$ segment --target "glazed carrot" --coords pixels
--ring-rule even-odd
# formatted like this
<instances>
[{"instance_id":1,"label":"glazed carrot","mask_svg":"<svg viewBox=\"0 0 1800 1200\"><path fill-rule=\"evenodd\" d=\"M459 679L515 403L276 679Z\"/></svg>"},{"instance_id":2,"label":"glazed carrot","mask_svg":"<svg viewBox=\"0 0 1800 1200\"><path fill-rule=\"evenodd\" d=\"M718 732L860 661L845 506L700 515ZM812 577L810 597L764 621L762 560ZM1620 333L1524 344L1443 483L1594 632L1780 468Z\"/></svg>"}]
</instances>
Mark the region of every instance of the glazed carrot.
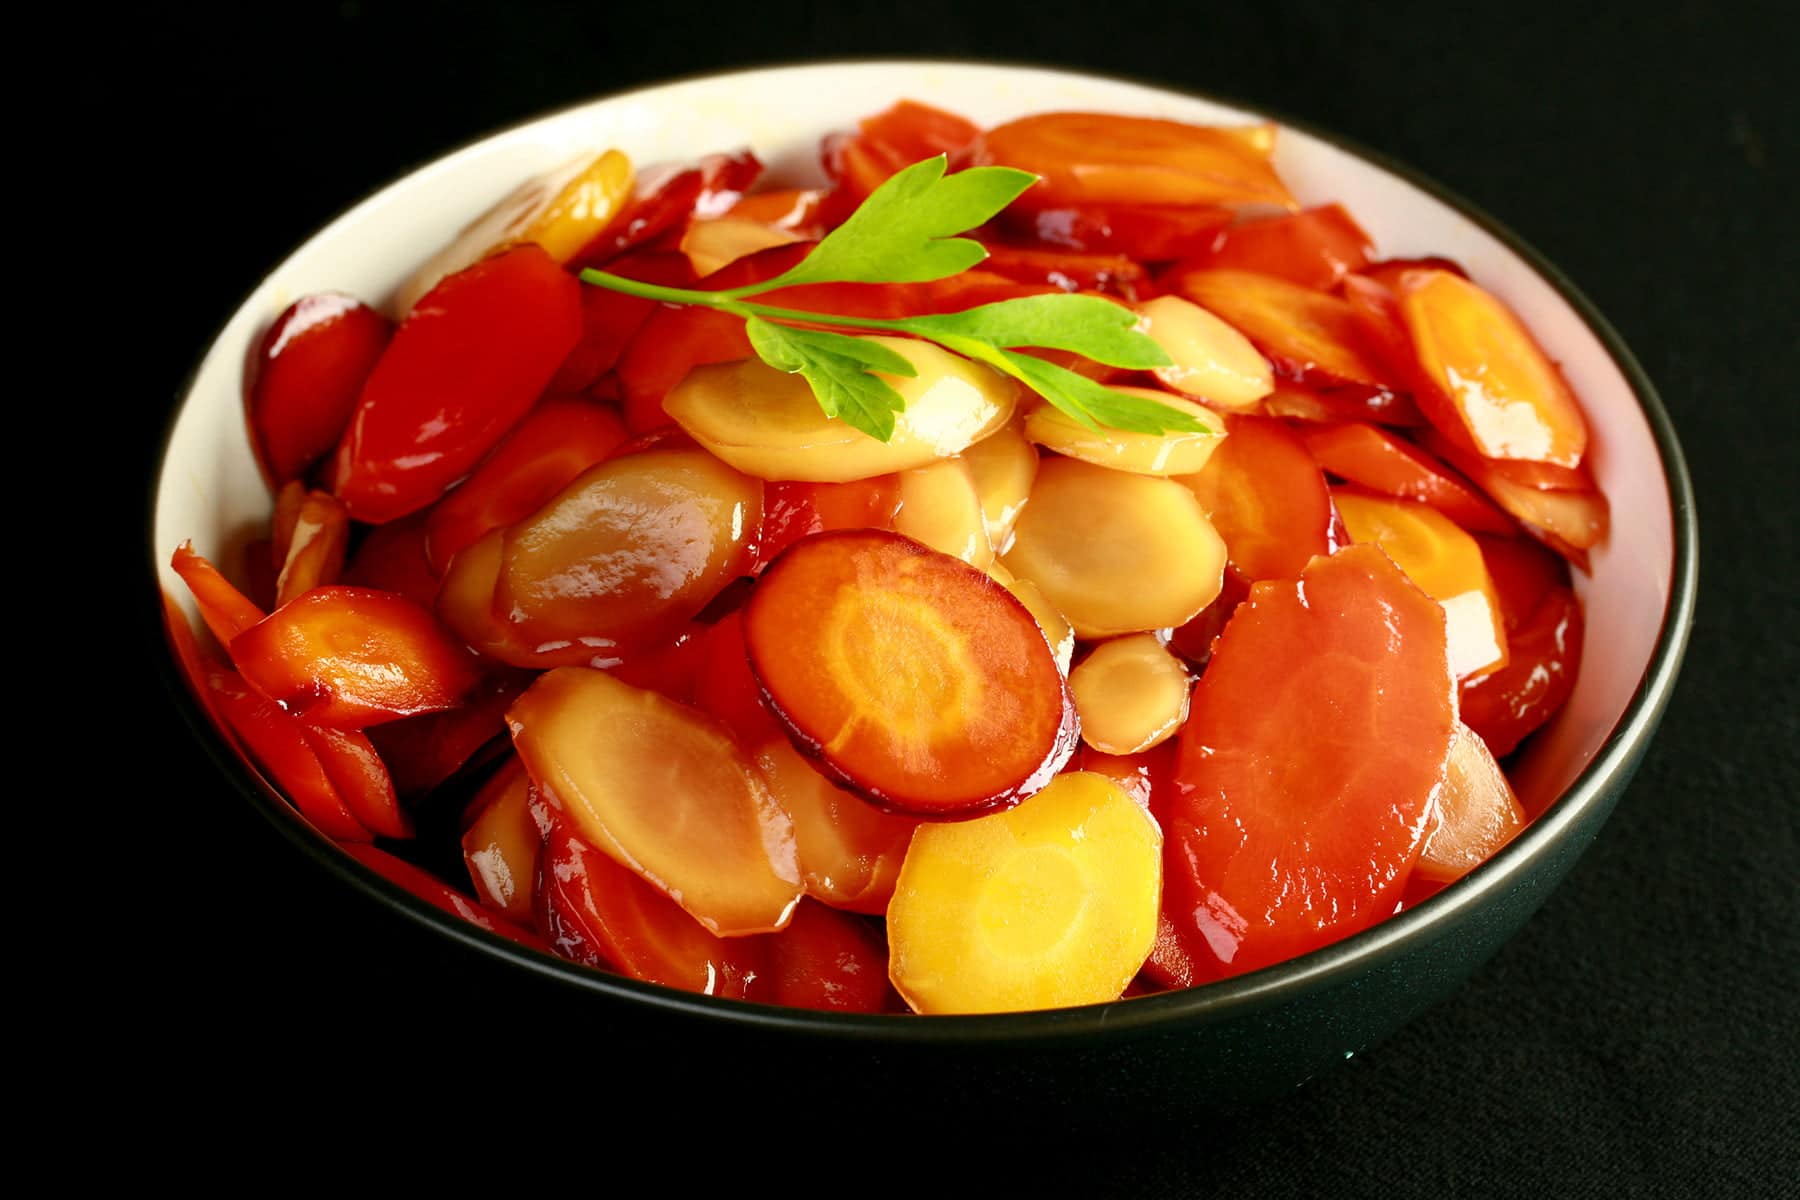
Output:
<instances>
[{"instance_id":1,"label":"glazed carrot","mask_svg":"<svg viewBox=\"0 0 1800 1200\"><path fill-rule=\"evenodd\" d=\"M819 534L795 544L763 573L745 610L744 627L752 666L772 707L798 746L840 781L892 811L948 818L1010 804L1040 787L1071 754L1076 732L1066 686L1045 638L1025 607L980 570L893 533L869 530Z\"/></svg>"},{"instance_id":2,"label":"glazed carrot","mask_svg":"<svg viewBox=\"0 0 1800 1200\"><path fill-rule=\"evenodd\" d=\"M1454 738L1456 707L1441 609L1375 546L1353 546L1311 563L1298 579L1258 583L1230 621L1194 693L1191 716L1181 732L1176 794L1170 808L1168 870L1181 878L1180 905L1166 909L1199 981L1258 969L1337 940L1391 914L1417 857Z\"/></svg>"},{"instance_id":3,"label":"glazed carrot","mask_svg":"<svg viewBox=\"0 0 1800 1200\"><path fill-rule=\"evenodd\" d=\"M1459 721L1438 803L1438 810L1426 836L1415 871L1415 878L1440 882L1452 882L1487 860L1523 828L1527 818L1504 774L1481 737Z\"/></svg>"},{"instance_id":4,"label":"glazed carrot","mask_svg":"<svg viewBox=\"0 0 1800 1200\"><path fill-rule=\"evenodd\" d=\"M473 659L444 633L428 611L402 597L369 589L339 586L311 590L231 641L232 659L256 689L310 723L337 728L353 729L455 706L479 679Z\"/></svg>"},{"instance_id":5,"label":"glazed carrot","mask_svg":"<svg viewBox=\"0 0 1800 1200\"><path fill-rule=\"evenodd\" d=\"M1295 435L1278 421L1245 416L1231 420L1228 435L1198 473L1184 478L1224 541L1230 565L1249 581L1296 577L1309 560L1332 549L1334 512L1323 474Z\"/></svg>"},{"instance_id":6,"label":"glazed carrot","mask_svg":"<svg viewBox=\"0 0 1800 1200\"><path fill-rule=\"evenodd\" d=\"M193 595L203 621L221 644L228 646L234 637L263 620L266 615L224 577L211 562L194 551L191 542L183 542L173 556L172 567L187 585Z\"/></svg>"}]
</instances>

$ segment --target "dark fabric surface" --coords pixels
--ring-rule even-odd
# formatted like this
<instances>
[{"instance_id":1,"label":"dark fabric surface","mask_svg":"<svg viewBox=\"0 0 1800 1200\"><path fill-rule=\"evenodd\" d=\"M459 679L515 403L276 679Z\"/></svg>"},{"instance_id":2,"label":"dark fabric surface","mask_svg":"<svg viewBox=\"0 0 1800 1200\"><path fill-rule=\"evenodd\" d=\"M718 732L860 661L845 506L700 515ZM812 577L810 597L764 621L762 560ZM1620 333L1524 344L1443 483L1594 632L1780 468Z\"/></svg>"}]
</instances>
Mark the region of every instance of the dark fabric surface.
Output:
<instances>
[{"instance_id":1,"label":"dark fabric surface","mask_svg":"<svg viewBox=\"0 0 1800 1200\"><path fill-rule=\"evenodd\" d=\"M242 294L312 228L405 168L486 131L602 91L721 66L864 53L945 54L1057 62L1217 92L1307 119L1398 157L1478 203L1558 263L1616 325L1660 389L1691 458L1703 527L1700 614L1680 688L1635 783L1593 849L1529 925L1444 1005L1286 1100L1186 1132L1065 1129L985 1147L980 1129L936 1130L925 1110L914 1128L865 1131L863 1169L799 1188L853 1192L908 1161L922 1168L948 1146L1106 1195L1793 1195L1798 1105L1795 795L1800 792L1796 571L1800 269L1793 219L1800 114L1790 60L1800 29L1786 4L1301 4L1194 6L1115 0L1072 16L1053 5L918 0L902 6L744 3L699 16L691 4L407 6L347 2L166 15L137 32L126 73L92 59L77 68L82 93L148 153L120 241L156 300L126 333L140 338L129 396L137 486L183 374ZM215 774L161 694L145 637L141 711L159 745L167 813L143 898L155 1002L122 1018L123 1032L242 1115L278 1112L323 1081L339 1099L306 1128L313 1148L384 1137L403 1116L577 1167L591 1138L602 1178L637 1155L630 1080L659 1066L634 1054L628 1031L585 1028L578 1001L437 943L344 889L282 843ZM731 1129L764 1129L766 1147L794 1147L796 1164L762 1168L804 1181L810 1128L784 1130L781 1114L805 1098L805 1079L737 1080L724 1065L694 1087L712 1116L686 1119L691 1154ZM546 1105L543 1078L585 1092L582 1108ZM917 1189L958 1193L960 1176L922 1171Z\"/></svg>"}]
</instances>

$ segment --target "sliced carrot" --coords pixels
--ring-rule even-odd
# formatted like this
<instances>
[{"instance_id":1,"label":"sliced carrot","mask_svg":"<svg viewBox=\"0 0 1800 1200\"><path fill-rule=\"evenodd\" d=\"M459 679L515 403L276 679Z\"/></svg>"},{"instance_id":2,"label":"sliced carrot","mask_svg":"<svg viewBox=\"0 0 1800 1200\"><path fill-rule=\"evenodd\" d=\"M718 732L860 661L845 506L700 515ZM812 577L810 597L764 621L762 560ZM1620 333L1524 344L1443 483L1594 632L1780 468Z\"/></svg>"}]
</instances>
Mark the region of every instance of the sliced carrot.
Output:
<instances>
[{"instance_id":1,"label":"sliced carrot","mask_svg":"<svg viewBox=\"0 0 1800 1200\"><path fill-rule=\"evenodd\" d=\"M901 503L892 523L893 531L985 570L994 560L994 550L987 531L983 506L971 472L961 458L948 458L898 473Z\"/></svg>"},{"instance_id":2,"label":"sliced carrot","mask_svg":"<svg viewBox=\"0 0 1800 1200\"><path fill-rule=\"evenodd\" d=\"M1260 415L1312 422L1346 422L1365 421L1387 426L1414 428L1426 423L1413 398L1404 393L1345 389L1313 391L1287 383L1280 383L1254 410Z\"/></svg>"},{"instance_id":3,"label":"sliced carrot","mask_svg":"<svg viewBox=\"0 0 1800 1200\"><path fill-rule=\"evenodd\" d=\"M786 929L759 939L767 966L767 978L757 980L750 997L785 1006L828 1011L875 1013L905 1010L887 977L888 954L885 941L878 929L868 921L839 912L811 900L802 900Z\"/></svg>"},{"instance_id":4,"label":"sliced carrot","mask_svg":"<svg viewBox=\"0 0 1800 1200\"><path fill-rule=\"evenodd\" d=\"M745 632L752 669L796 745L840 781L889 810L950 819L1009 804L1041 786L1072 753L1076 732L1066 686L1047 642L1025 606L981 571L896 534L877 530L822 533L795 544L763 573L745 610Z\"/></svg>"},{"instance_id":5,"label":"sliced carrot","mask_svg":"<svg viewBox=\"0 0 1800 1200\"><path fill-rule=\"evenodd\" d=\"M1029 501L1016 524L1014 545L1003 561L1016 576L1036 584L1082 638L1096 638L1178 625L1193 617L1217 596L1226 549L1195 497L1181 482L1111 470L1069 458L1050 457L1041 464Z\"/></svg>"},{"instance_id":6,"label":"sliced carrot","mask_svg":"<svg viewBox=\"0 0 1800 1200\"><path fill-rule=\"evenodd\" d=\"M1459 721L1450 755L1435 822L1426 835L1415 870L1415 878L1450 883L1486 861L1524 827L1527 818L1504 774L1481 737Z\"/></svg>"},{"instance_id":7,"label":"sliced carrot","mask_svg":"<svg viewBox=\"0 0 1800 1200\"><path fill-rule=\"evenodd\" d=\"M1220 233L1233 220L1230 208L1213 205L1166 205L1119 203L1071 203L1048 208L1008 209L1001 214L999 222L1013 234L1029 236L1042 243L1076 251L1123 255L1140 262L1153 263L1187 258L1210 251Z\"/></svg>"},{"instance_id":8,"label":"sliced carrot","mask_svg":"<svg viewBox=\"0 0 1800 1200\"><path fill-rule=\"evenodd\" d=\"M1509 633L1525 622L1555 588L1568 586L1570 581L1569 566L1559 555L1531 539L1516 537L1503 538L1477 535L1476 539L1498 596L1505 625Z\"/></svg>"},{"instance_id":9,"label":"sliced carrot","mask_svg":"<svg viewBox=\"0 0 1800 1200\"><path fill-rule=\"evenodd\" d=\"M723 727L706 715L592 669L562 668L543 675L508 711L515 747L543 796L570 820L580 837L648 881L715 934L730 935L773 931L785 924L801 891L790 820L773 801L746 754Z\"/></svg>"},{"instance_id":10,"label":"sliced carrot","mask_svg":"<svg viewBox=\"0 0 1800 1200\"><path fill-rule=\"evenodd\" d=\"M428 513L420 513L366 530L355 552L351 555L342 577L343 583L400 594L424 607L433 607L439 586L439 573L432 567L426 552Z\"/></svg>"},{"instance_id":11,"label":"sliced carrot","mask_svg":"<svg viewBox=\"0 0 1800 1200\"><path fill-rule=\"evenodd\" d=\"M1243 137L1230 131L1159 119L1087 112L1055 112L1025 117L988 130L973 144L972 161L979 165L1004 165L1034 172L1041 181L1021 198L1025 208L1050 207L1068 203L1233 204L1266 203L1292 209L1299 207L1263 155Z\"/></svg>"},{"instance_id":12,"label":"sliced carrot","mask_svg":"<svg viewBox=\"0 0 1800 1200\"><path fill-rule=\"evenodd\" d=\"M461 842L465 864L480 902L524 925L532 923L538 857L544 837L531 811L531 781L516 757L491 778L470 804L475 816L464 832Z\"/></svg>"},{"instance_id":13,"label":"sliced carrot","mask_svg":"<svg viewBox=\"0 0 1800 1200\"><path fill-rule=\"evenodd\" d=\"M184 542L176 549L171 566L187 585L194 598L202 620L222 645L227 646L239 634L262 621L266 615L224 577L211 562L194 551L191 542Z\"/></svg>"},{"instance_id":14,"label":"sliced carrot","mask_svg":"<svg viewBox=\"0 0 1800 1200\"><path fill-rule=\"evenodd\" d=\"M1085 744L1072 763L1072 769L1104 775L1115 783L1156 819L1167 807L1167 790L1175 759L1176 741L1167 740L1150 749L1127 755L1116 755L1097 750Z\"/></svg>"},{"instance_id":15,"label":"sliced carrot","mask_svg":"<svg viewBox=\"0 0 1800 1200\"><path fill-rule=\"evenodd\" d=\"M699 993L742 999L762 970L763 938L722 938L710 932L666 896L603 853L583 843L567 820L555 821L542 846L535 889L537 916L553 951L563 957L645 981Z\"/></svg>"},{"instance_id":16,"label":"sliced carrot","mask_svg":"<svg viewBox=\"0 0 1800 1200\"><path fill-rule=\"evenodd\" d=\"M340 798L362 826L379 836L402 839L414 836L413 822L401 807L395 784L384 762L367 736L358 732L303 724L302 733Z\"/></svg>"},{"instance_id":17,"label":"sliced carrot","mask_svg":"<svg viewBox=\"0 0 1800 1200\"><path fill-rule=\"evenodd\" d=\"M1578 491L1551 490L1522 484L1507 476L1495 461L1467 451L1432 429L1420 434L1424 445L1460 470L1503 509L1526 525L1527 529L1582 569L1587 569L1586 551L1605 539L1610 528L1610 509L1605 495L1596 488Z\"/></svg>"},{"instance_id":18,"label":"sliced carrot","mask_svg":"<svg viewBox=\"0 0 1800 1200\"><path fill-rule=\"evenodd\" d=\"M1223 539L1230 565L1250 581L1296 578L1313 557L1331 552L1334 514L1325 478L1297 437L1280 422L1264 418L1242 417L1230 420L1228 435L1197 474L1183 478Z\"/></svg>"},{"instance_id":19,"label":"sliced carrot","mask_svg":"<svg viewBox=\"0 0 1800 1200\"><path fill-rule=\"evenodd\" d=\"M589 467L604 460L626 440L626 430L615 409L577 396L545 399L513 429L490 456L463 482L429 510L426 552L435 569L441 572L458 551L495 528L518 522L534 512Z\"/></svg>"},{"instance_id":20,"label":"sliced carrot","mask_svg":"<svg viewBox=\"0 0 1800 1200\"><path fill-rule=\"evenodd\" d=\"M1163 281L1165 285L1230 323L1246 335L1270 360L1278 376L1318 389L1349 388L1361 391L1394 391L1391 381L1361 347L1360 330L1354 310L1345 300L1273 276L1238 270L1181 269Z\"/></svg>"},{"instance_id":21,"label":"sliced carrot","mask_svg":"<svg viewBox=\"0 0 1800 1200\"><path fill-rule=\"evenodd\" d=\"M1334 503L1353 542L1378 544L1400 568L1444 609L1452 674L1460 679L1497 670L1507 662L1507 642L1499 600L1476 541L1436 509L1416 501L1372 495L1342 488L1333 491Z\"/></svg>"},{"instance_id":22,"label":"sliced carrot","mask_svg":"<svg viewBox=\"0 0 1800 1200\"><path fill-rule=\"evenodd\" d=\"M428 611L402 597L365 588L337 586L311 590L231 641L232 659L256 689L312 724L352 729L455 706L479 679L473 658L448 638Z\"/></svg>"},{"instance_id":23,"label":"sliced carrot","mask_svg":"<svg viewBox=\"0 0 1800 1200\"><path fill-rule=\"evenodd\" d=\"M1488 458L1537 460L1573 468L1581 461L1587 445L1587 427L1579 405L1558 371L1510 309L1495 296L1451 271L1410 270L1400 273L1395 286L1401 314L1424 372L1452 400L1463 431L1475 449Z\"/></svg>"},{"instance_id":24,"label":"sliced carrot","mask_svg":"<svg viewBox=\"0 0 1800 1200\"><path fill-rule=\"evenodd\" d=\"M744 632L744 622L741 610L727 615L697 635L692 688L694 706L720 720L732 733L741 747L751 750L772 738L785 736L782 726L768 709L761 688L750 667Z\"/></svg>"},{"instance_id":25,"label":"sliced carrot","mask_svg":"<svg viewBox=\"0 0 1800 1200\"><path fill-rule=\"evenodd\" d=\"M582 334L545 389L548 394L557 395L586 391L617 366L624 350L659 305L656 301L596 286L586 286L581 293ZM688 259L680 253L642 251L606 265L608 272L625 278L667 286L691 287L696 278Z\"/></svg>"},{"instance_id":26,"label":"sliced carrot","mask_svg":"<svg viewBox=\"0 0 1800 1200\"><path fill-rule=\"evenodd\" d=\"M651 169L638 174L635 194L612 221L568 261L572 268L607 267L617 258L664 237L696 215L718 215L736 204L762 173L762 165L748 149L734 153L706 155L696 167Z\"/></svg>"},{"instance_id":27,"label":"sliced carrot","mask_svg":"<svg viewBox=\"0 0 1800 1200\"><path fill-rule=\"evenodd\" d=\"M1149 400L1198 420L1200 430L1151 434L1105 428L1095 431L1051 404L1038 404L1027 413L1024 429L1026 437L1044 448L1069 457L1119 471L1152 476L1185 476L1200 471L1225 436L1224 422L1215 412L1193 402L1153 388L1113 387L1116 392Z\"/></svg>"},{"instance_id":28,"label":"sliced carrot","mask_svg":"<svg viewBox=\"0 0 1800 1200\"><path fill-rule=\"evenodd\" d=\"M1340 204L1332 204L1291 214L1241 223L1224 230L1211 248L1196 263L1212 269L1248 270L1284 278L1301 286L1323 291L1334 287L1346 273L1358 271L1367 265L1373 245L1370 237Z\"/></svg>"},{"instance_id":29,"label":"sliced carrot","mask_svg":"<svg viewBox=\"0 0 1800 1200\"><path fill-rule=\"evenodd\" d=\"M960 456L968 468L982 506L984 524L990 543L997 553L1004 553L1010 546L1014 524L1027 500L1039 466L1038 452L1015 423L1003 427L964 450Z\"/></svg>"},{"instance_id":30,"label":"sliced carrot","mask_svg":"<svg viewBox=\"0 0 1800 1200\"><path fill-rule=\"evenodd\" d=\"M699 449L660 449L613 457L579 475L528 519L506 528L492 611L532 647L612 644L616 657L669 636L699 612L728 582L748 572L762 514L763 485Z\"/></svg>"},{"instance_id":31,"label":"sliced carrot","mask_svg":"<svg viewBox=\"0 0 1800 1200\"><path fill-rule=\"evenodd\" d=\"M891 979L912 1008L923 1013L969 1013L1044 1009L1116 1000L1150 954L1157 924L1162 839L1154 820L1115 783L1100 775L1077 772L1060 776L1014 809L962 823L923 825L913 838L888 915Z\"/></svg>"},{"instance_id":32,"label":"sliced carrot","mask_svg":"<svg viewBox=\"0 0 1800 1200\"><path fill-rule=\"evenodd\" d=\"M911 836L919 820L885 813L830 781L781 734L758 747L754 760L776 801L793 820L798 861L807 892L830 906L879 915L886 911Z\"/></svg>"},{"instance_id":33,"label":"sliced carrot","mask_svg":"<svg viewBox=\"0 0 1800 1200\"><path fill-rule=\"evenodd\" d=\"M501 671L487 677L455 708L383 724L369 730L368 735L387 767L399 796L409 798L424 796L468 765L481 761L480 751L506 735L505 711L530 681L523 672Z\"/></svg>"},{"instance_id":34,"label":"sliced carrot","mask_svg":"<svg viewBox=\"0 0 1800 1200\"><path fill-rule=\"evenodd\" d=\"M1173 737L1188 714L1190 678L1186 669L1153 634L1136 634L1103 642L1069 673L1069 685L1081 723L1083 739L1088 746L1110 755L1139 754Z\"/></svg>"},{"instance_id":35,"label":"sliced carrot","mask_svg":"<svg viewBox=\"0 0 1800 1200\"><path fill-rule=\"evenodd\" d=\"M246 368L246 399L252 444L267 478L276 486L301 477L336 446L356 406L363 384L391 338L394 326L386 317L351 297L330 292L305 296L286 309L264 335Z\"/></svg>"},{"instance_id":36,"label":"sliced carrot","mask_svg":"<svg viewBox=\"0 0 1800 1200\"><path fill-rule=\"evenodd\" d=\"M1350 482L1392 496L1425 502L1469 531L1506 535L1516 528L1508 517L1435 457L1404 439L1365 422L1326 424L1298 430L1307 450L1321 468Z\"/></svg>"},{"instance_id":37,"label":"sliced carrot","mask_svg":"<svg viewBox=\"0 0 1800 1200\"><path fill-rule=\"evenodd\" d=\"M1460 695L1461 717L1495 755L1509 755L1526 736L1538 728L1562 706L1572 691L1582 655L1583 616L1581 607L1571 588L1560 584L1553 587L1535 609L1508 630L1509 662L1502 670L1464 683Z\"/></svg>"},{"instance_id":38,"label":"sliced carrot","mask_svg":"<svg viewBox=\"0 0 1800 1200\"><path fill-rule=\"evenodd\" d=\"M1055 249L1036 249L989 242L985 244L989 254L982 264L982 270L1024 283L1046 284L1064 292L1093 291L1132 298L1148 284L1148 273L1142 265L1124 255L1085 253Z\"/></svg>"},{"instance_id":39,"label":"sliced carrot","mask_svg":"<svg viewBox=\"0 0 1800 1200\"><path fill-rule=\"evenodd\" d=\"M276 583L276 603L280 606L317 587L335 584L342 577L349 534L349 516L343 505L328 493L312 490L305 493L293 515L293 523L285 538L286 545Z\"/></svg>"},{"instance_id":40,"label":"sliced carrot","mask_svg":"<svg viewBox=\"0 0 1800 1200\"><path fill-rule=\"evenodd\" d=\"M899 479L894 473L843 482L774 481L765 486L764 515L754 568L759 571L798 539L828 529L891 528L901 502ZM1031 461L1035 471L1035 453Z\"/></svg>"},{"instance_id":41,"label":"sliced carrot","mask_svg":"<svg viewBox=\"0 0 1800 1200\"><path fill-rule=\"evenodd\" d=\"M1391 914L1416 860L1453 740L1456 710L1441 609L1375 546L1352 546L1310 564L1299 579L1258 583L1228 624L1195 690L1191 715L1182 732L1169 824L1170 921L1198 981L1252 971L1333 942Z\"/></svg>"},{"instance_id":42,"label":"sliced carrot","mask_svg":"<svg viewBox=\"0 0 1800 1200\"><path fill-rule=\"evenodd\" d=\"M341 842L370 840L373 834L357 820L338 793L305 737L305 727L251 687L235 672L213 668L207 676L209 707L223 718L256 765L260 767L300 814L323 834Z\"/></svg>"},{"instance_id":43,"label":"sliced carrot","mask_svg":"<svg viewBox=\"0 0 1800 1200\"><path fill-rule=\"evenodd\" d=\"M818 214L823 192L817 189L783 188L743 196L724 215L759 221L765 224L815 237L819 235Z\"/></svg>"},{"instance_id":44,"label":"sliced carrot","mask_svg":"<svg viewBox=\"0 0 1800 1200\"><path fill-rule=\"evenodd\" d=\"M1250 408L1274 388L1271 366L1244 335L1222 319L1179 295L1164 295L1139 305L1145 331L1171 358L1171 365L1154 370L1160 383L1187 396L1203 399L1212 405L1236 411Z\"/></svg>"}]
</instances>

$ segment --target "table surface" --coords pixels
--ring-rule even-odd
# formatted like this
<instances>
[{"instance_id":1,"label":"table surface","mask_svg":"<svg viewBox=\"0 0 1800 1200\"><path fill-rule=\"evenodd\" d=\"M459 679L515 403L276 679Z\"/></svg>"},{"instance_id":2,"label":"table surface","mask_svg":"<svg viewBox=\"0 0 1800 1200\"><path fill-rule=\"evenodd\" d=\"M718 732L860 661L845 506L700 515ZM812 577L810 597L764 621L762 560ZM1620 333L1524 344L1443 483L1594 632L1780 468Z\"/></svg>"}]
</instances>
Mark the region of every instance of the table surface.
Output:
<instances>
[{"instance_id":1,"label":"table surface","mask_svg":"<svg viewBox=\"0 0 1800 1200\"><path fill-rule=\"evenodd\" d=\"M410 7L351 3L164 17L133 50L143 81L85 64L86 99L143 123L157 161L122 245L158 300L139 328L135 489L184 370L239 297L308 230L405 168L477 134L593 94L681 73L768 61L875 53L999 57L1085 67L1231 95L1330 128L1410 163L1491 212L1560 265L1622 332L1661 391L1691 459L1703 528L1700 613L1680 688L1639 775L1603 835L1539 914L1453 997L1378 1046L1283 1101L1180 1134L1147 1129L1140 1145L1084 1146L1078 1130L1056 1157L1022 1156L1101 1193L1433 1196L1473 1190L1605 1195L1778 1194L1796 1178L1797 794L1800 784L1796 689L1796 313L1796 90L1778 48L1800 42L1784 5L1505 5L1256 3L1227 11L1112 0L1083 21L1048 15L1049 5L916 0L893 12L857 5L748 5L673 21L659 5ZM535 1089L522 1069L496 1092L477 1082L482 1053L591 1057L593 1103L649 1064L580 1023L572 1005L510 983L343 891L273 835L193 747L145 661L144 709L172 795L177 868L156 867L152 909L193 915L176 935L160 923L153 944L181 1001L157 1040L191 1072L261 1106L295 1095L308 1075L376 1079L397 1097L450 1070L463 1085L410 1110L475 1128L529 1130ZM924 1114L904 1144L923 1157L935 1139ZM978 1149L979 1130L944 1139Z\"/></svg>"}]
</instances>

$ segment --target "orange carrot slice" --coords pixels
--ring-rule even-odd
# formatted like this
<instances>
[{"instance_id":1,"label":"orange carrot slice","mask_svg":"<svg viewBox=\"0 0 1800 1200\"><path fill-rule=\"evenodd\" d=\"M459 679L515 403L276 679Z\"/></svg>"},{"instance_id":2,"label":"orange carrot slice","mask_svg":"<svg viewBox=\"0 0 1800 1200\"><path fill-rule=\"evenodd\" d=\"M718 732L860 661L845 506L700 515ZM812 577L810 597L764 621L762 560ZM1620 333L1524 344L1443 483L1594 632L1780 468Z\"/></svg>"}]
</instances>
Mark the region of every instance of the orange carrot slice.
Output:
<instances>
[{"instance_id":1,"label":"orange carrot slice","mask_svg":"<svg viewBox=\"0 0 1800 1200\"><path fill-rule=\"evenodd\" d=\"M799 541L765 570L745 610L745 632L752 667L795 745L835 777L885 809L941 818L959 817L1014 803L1042 785L1073 752L1076 734L1074 713L1061 672L1035 619L1008 591L978 569L891 532L866 530L824 533Z\"/></svg>"}]
</instances>

